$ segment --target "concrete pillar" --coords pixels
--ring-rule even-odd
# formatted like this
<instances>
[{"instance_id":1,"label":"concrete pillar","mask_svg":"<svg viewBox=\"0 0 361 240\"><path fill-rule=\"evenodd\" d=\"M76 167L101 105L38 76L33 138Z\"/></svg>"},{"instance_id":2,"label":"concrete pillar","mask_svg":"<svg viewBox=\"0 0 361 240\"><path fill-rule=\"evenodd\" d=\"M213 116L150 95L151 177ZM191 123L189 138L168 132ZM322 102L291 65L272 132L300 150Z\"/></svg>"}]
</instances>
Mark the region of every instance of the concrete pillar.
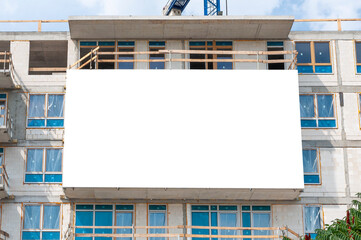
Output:
<instances>
[{"instance_id":1,"label":"concrete pillar","mask_svg":"<svg viewBox=\"0 0 361 240\"><path fill-rule=\"evenodd\" d=\"M30 41L13 41L12 40L10 49L12 54L13 61L15 70L15 74L16 74L20 81L25 77L28 76L29 66L30 46Z\"/></svg>"},{"instance_id":2,"label":"concrete pillar","mask_svg":"<svg viewBox=\"0 0 361 240\"><path fill-rule=\"evenodd\" d=\"M171 40L173 41L167 41L166 44L166 50L184 50L184 45L183 41L179 40L177 41ZM184 62L166 62L165 64L165 68L168 69L185 69L185 65ZM184 59L184 54L172 54L171 56L167 56L170 57L173 59Z\"/></svg>"},{"instance_id":3,"label":"concrete pillar","mask_svg":"<svg viewBox=\"0 0 361 240\"><path fill-rule=\"evenodd\" d=\"M148 44L148 42L146 41L136 41L135 44L135 50L136 52L143 51L149 51ZM149 69L149 63L147 62L136 62L134 65L134 69ZM135 59L149 59L149 55L141 54L143 55L135 55Z\"/></svg>"},{"instance_id":4,"label":"concrete pillar","mask_svg":"<svg viewBox=\"0 0 361 240\"><path fill-rule=\"evenodd\" d=\"M78 60L80 59L80 54L78 41L70 39L68 41L68 55L67 60L68 66L72 65L73 64Z\"/></svg>"}]
</instances>

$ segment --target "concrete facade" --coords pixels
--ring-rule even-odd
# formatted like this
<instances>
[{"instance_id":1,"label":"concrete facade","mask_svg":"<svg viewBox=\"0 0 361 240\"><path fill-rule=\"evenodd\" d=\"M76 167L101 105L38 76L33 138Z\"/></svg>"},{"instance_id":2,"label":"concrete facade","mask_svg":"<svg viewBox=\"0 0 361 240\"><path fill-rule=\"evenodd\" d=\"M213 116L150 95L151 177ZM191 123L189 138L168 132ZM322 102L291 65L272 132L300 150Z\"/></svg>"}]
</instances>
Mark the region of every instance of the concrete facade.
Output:
<instances>
[{"instance_id":1,"label":"concrete facade","mask_svg":"<svg viewBox=\"0 0 361 240\"><path fill-rule=\"evenodd\" d=\"M61 205L61 239L72 239L72 235L68 238L69 226L74 227L76 204L134 204L134 226L148 226L148 204L167 204L167 226L192 225L192 205L237 205L240 227L242 206L265 205L271 207L271 227L287 226L301 235L305 235L304 206L320 206L322 211L322 225L330 223L334 219L343 217L356 193L361 192L361 150L360 109L361 75L355 72L355 41L361 41L361 32L290 32L287 39L280 39L284 44L284 50L294 50L296 41L330 41L332 73L326 74L299 74L300 94L321 93L334 93L337 127L330 129L302 129L303 147L309 149L317 149L319 157L321 184L306 185L299 198L292 200L269 201L265 200L249 201L242 199L223 200L219 199L185 199L181 200L154 198L132 200L132 196L115 200L98 197L83 199L68 199L61 184L25 183L25 172L28 148L63 148L64 128L36 129L27 127L27 118L29 103L29 94L42 93L64 94L66 90L66 73L54 73L50 75L29 75L30 41L46 41L63 40L68 41L68 66L80 58L79 43L82 39L80 32L74 40L70 33L49 32L45 33L10 33L0 33L0 41L10 41L10 48L15 69L13 82L21 88L5 89L1 91L8 95L7 107L14 120L14 134L13 141L0 143L0 147L4 148L4 164L9 177L9 186L5 188L7 197L0 199L1 214L0 229L10 234L10 239L22 239L24 215L24 205L33 203L46 204L52 203ZM267 35L263 36L262 41L251 36L246 39L231 39L233 51L267 51ZM157 38L166 41L165 50L188 50L190 39L174 38L168 39L161 36ZM148 33L151 37L143 35L143 39L135 39L135 51L149 51L148 41L154 38L154 33ZM165 63L166 69L190 69L189 63ZM257 69L257 63L239 63L233 63L233 69ZM148 62L138 62L134 64L134 69L149 69ZM99 28L97 32L88 33L95 39L103 38ZM222 39L221 32L217 35L214 30L211 35L215 40ZM136 55L135 59L147 60L149 55ZM259 69L266 70L268 65L260 62ZM171 58L183 58L183 54L175 54ZM145 233L145 229L139 229L136 233ZM124 40L120 37L107 40ZM274 40L276 36L272 35L268 40ZM184 230L174 230L180 233ZM242 59L242 55L235 58ZM282 145L279 152L282 154ZM212 20L214 25L217 20ZM202 32L203 36L209 36Z\"/></svg>"}]
</instances>

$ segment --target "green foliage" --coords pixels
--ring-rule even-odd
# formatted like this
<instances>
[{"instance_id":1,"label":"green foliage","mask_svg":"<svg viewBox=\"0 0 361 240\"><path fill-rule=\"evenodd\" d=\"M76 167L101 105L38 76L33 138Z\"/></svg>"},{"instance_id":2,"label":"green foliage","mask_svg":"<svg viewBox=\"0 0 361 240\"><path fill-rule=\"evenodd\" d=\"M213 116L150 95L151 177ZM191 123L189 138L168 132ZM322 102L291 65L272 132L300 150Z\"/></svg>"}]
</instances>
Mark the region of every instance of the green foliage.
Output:
<instances>
[{"instance_id":1,"label":"green foliage","mask_svg":"<svg viewBox=\"0 0 361 240\"><path fill-rule=\"evenodd\" d=\"M317 235L315 240L361 240L361 202L358 200L352 200L352 207L348 210L346 215L344 218L340 219L333 220L331 224L326 225L325 229L320 229L316 230ZM361 198L361 192L356 195L359 198Z\"/></svg>"}]
</instances>

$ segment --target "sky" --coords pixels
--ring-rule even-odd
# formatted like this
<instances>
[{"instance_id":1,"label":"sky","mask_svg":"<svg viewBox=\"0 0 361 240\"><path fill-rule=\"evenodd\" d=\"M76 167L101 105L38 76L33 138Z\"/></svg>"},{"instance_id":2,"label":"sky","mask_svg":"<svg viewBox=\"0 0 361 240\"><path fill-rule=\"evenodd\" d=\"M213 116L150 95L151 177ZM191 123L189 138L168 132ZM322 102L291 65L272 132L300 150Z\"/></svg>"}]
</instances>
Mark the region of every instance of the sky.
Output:
<instances>
[{"instance_id":1,"label":"sky","mask_svg":"<svg viewBox=\"0 0 361 240\"><path fill-rule=\"evenodd\" d=\"M163 8L169 0L0 0L0 20L30 20L67 19L68 16L93 15L152 16L161 16ZM342 18L361 18L361 0L225 0L221 0L221 10L226 11L225 3L228 1L228 15L284 15L293 16L297 19ZM314 23L311 25L300 23L294 25L295 30L337 30L337 23ZM203 0L191 0L183 14L199 16L203 15ZM0 23L0 31L17 30L36 30L36 24L8 24ZM361 22L349 22L341 24L344 30L361 30ZM44 24L43 30L56 30L64 29L67 24Z\"/></svg>"}]
</instances>

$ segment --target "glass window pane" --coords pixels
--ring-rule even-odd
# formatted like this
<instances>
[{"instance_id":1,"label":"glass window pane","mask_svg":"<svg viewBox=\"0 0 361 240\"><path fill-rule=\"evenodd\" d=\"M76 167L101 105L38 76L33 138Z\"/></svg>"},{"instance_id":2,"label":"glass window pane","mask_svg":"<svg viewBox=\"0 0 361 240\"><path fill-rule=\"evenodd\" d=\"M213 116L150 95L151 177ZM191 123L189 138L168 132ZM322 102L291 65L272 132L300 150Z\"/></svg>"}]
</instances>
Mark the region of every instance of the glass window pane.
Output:
<instances>
[{"instance_id":1,"label":"glass window pane","mask_svg":"<svg viewBox=\"0 0 361 240\"><path fill-rule=\"evenodd\" d=\"M27 154L27 167L26 171L29 172L42 172L43 154L43 149L28 149Z\"/></svg>"},{"instance_id":2,"label":"glass window pane","mask_svg":"<svg viewBox=\"0 0 361 240\"><path fill-rule=\"evenodd\" d=\"M38 230L37 232L33 231L24 231L22 234L22 240L40 240L40 233Z\"/></svg>"},{"instance_id":3,"label":"glass window pane","mask_svg":"<svg viewBox=\"0 0 361 240\"><path fill-rule=\"evenodd\" d=\"M332 73L332 66L330 65L326 65L328 66L315 66L315 73Z\"/></svg>"},{"instance_id":4,"label":"glass window pane","mask_svg":"<svg viewBox=\"0 0 361 240\"><path fill-rule=\"evenodd\" d=\"M251 213L249 212L243 212L242 215L242 227L249 228L247 227L251 227ZM251 230L243 230L243 235L251 235ZM249 239L244 239L247 240L251 240Z\"/></svg>"},{"instance_id":5,"label":"glass window pane","mask_svg":"<svg viewBox=\"0 0 361 240\"><path fill-rule=\"evenodd\" d=\"M45 117L45 99L45 95L30 95L29 110L28 117Z\"/></svg>"},{"instance_id":6,"label":"glass window pane","mask_svg":"<svg viewBox=\"0 0 361 240\"><path fill-rule=\"evenodd\" d=\"M63 117L64 96L65 95L49 95L48 98L48 117Z\"/></svg>"},{"instance_id":7,"label":"glass window pane","mask_svg":"<svg viewBox=\"0 0 361 240\"><path fill-rule=\"evenodd\" d=\"M46 152L46 172L61 172L62 170L62 149L47 149Z\"/></svg>"},{"instance_id":8,"label":"glass window pane","mask_svg":"<svg viewBox=\"0 0 361 240\"><path fill-rule=\"evenodd\" d=\"M254 213L252 214L253 218L253 227L270 227L270 214L268 213ZM254 235L270 235L270 231L268 230L254 230Z\"/></svg>"},{"instance_id":9,"label":"glass window pane","mask_svg":"<svg viewBox=\"0 0 361 240\"><path fill-rule=\"evenodd\" d=\"M321 207L306 207L304 208L305 212L305 232L307 233L311 233L315 232L316 229L320 229L321 227L320 208Z\"/></svg>"},{"instance_id":10,"label":"glass window pane","mask_svg":"<svg viewBox=\"0 0 361 240\"><path fill-rule=\"evenodd\" d=\"M318 172L317 159L317 151L315 150L303 150L303 162L304 172L307 173L316 173Z\"/></svg>"},{"instance_id":11,"label":"glass window pane","mask_svg":"<svg viewBox=\"0 0 361 240\"><path fill-rule=\"evenodd\" d=\"M297 66L298 73L311 73L315 72L313 70L313 66L299 66L301 65Z\"/></svg>"},{"instance_id":12,"label":"glass window pane","mask_svg":"<svg viewBox=\"0 0 361 240\"><path fill-rule=\"evenodd\" d=\"M317 123L316 120L301 120L301 127L304 128L313 128L317 127Z\"/></svg>"},{"instance_id":13,"label":"glass window pane","mask_svg":"<svg viewBox=\"0 0 361 240\"><path fill-rule=\"evenodd\" d=\"M60 232L43 232L42 235L42 240L60 240Z\"/></svg>"},{"instance_id":14,"label":"glass window pane","mask_svg":"<svg viewBox=\"0 0 361 240\"><path fill-rule=\"evenodd\" d=\"M112 226L113 224L113 212L105 211L96 211L95 214L95 226ZM98 233L106 233L102 231ZM99 228L98 230L100 230ZM110 228L109 230L111 230Z\"/></svg>"},{"instance_id":15,"label":"glass window pane","mask_svg":"<svg viewBox=\"0 0 361 240\"><path fill-rule=\"evenodd\" d=\"M40 229L40 206L34 206L28 205L23 209L25 210L24 217L24 229Z\"/></svg>"},{"instance_id":16,"label":"glass window pane","mask_svg":"<svg viewBox=\"0 0 361 240\"><path fill-rule=\"evenodd\" d=\"M45 174L45 178L44 182L49 183L61 183L62 181L62 174Z\"/></svg>"},{"instance_id":17,"label":"glass window pane","mask_svg":"<svg viewBox=\"0 0 361 240\"><path fill-rule=\"evenodd\" d=\"M336 126L336 120L319 120L318 123L318 127L321 128L335 128Z\"/></svg>"},{"instance_id":18,"label":"glass window pane","mask_svg":"<svg viewBox=\"0 0 361 240\"><path fill-rule=\"evenodd\" d=\"M357 63L361 63L361 42L357 42L356 45L356 53Z\"/></svg>"},{"instance_id":19,"label":"glass window pane","mask_svg":"<svg viewBox=\"0 0 361 240\"><path fill-rule=\"evenodd\" d=\"M45 120L43 119L29 119L28 122L28 127L45 127Z\"/></svg>"},{"instance_id":20,"label":"glass window pane","mask_svg":"<svg viewBox=\"0 0 361 240\"><path fill-rule=\"evenodd\" d=\"M209 213L207 212L192 212L192 226L209 226ZM209 234L209 230L207 229L192 229L192 234L207 235ZM198 240L203 238L192 238Z\"/></svg>"},{"instance_id":21,"label":"glass window pane","mask_svg":"<svg viewBox=\"0 0 361 240\"><path fill-rule=\"evenodd\" d=\"M312 95L300 95L300 108L301 118L310 118L315 117L314 106L314 96Z\"/></svg>"},{"instance_id":22,"label":"glass window pane","mask_svg":"<svg viewBox=\"0 0 361 240\"><path fill-rule=\"evenodd\" d=\"M25 182L28 183L34 183L41 182L45 181L43 179L43 174L25 174Z\"/></svg>"},{"instance_id":23,"label":"glass window pane","mask_svg":"<svg viewBox=\"0 0 361 240\"><path fill-rule=\"evenodd\" d=\"M334 117L333 98L333 96L331 95L317 95L318 111L318 116L321 117Z\"/></svg>"},{"instance_id":24,"label":"glass window pane","mask_svg":"<svg viewBox=\"0 0 361 240\"><path fill-rule=\"evenodd\" d=\"M76 214L76 226L93 226L93 211L77 211Z\"/></svg>"},{"instance_id":25,"label":"glass window pane","mask_svg":"<svg viewBox=\"0 0 361 240\"><path fill-rule=\"evenodd\" d=\"M300 42L296 43L296 50L298 51L297 60L298 63L311 63L311 58L310 43L303 43Z\"/></svg>"},{"instance_id":26,"label":"glass window pane","mask_svg":"<svg viewBox=\"0 0 361 240\"><path fill-rule=\"evenodd\" d=\"M165 212L150 212L149 215L149 226L166 226L166 216ZM149 229L149 233L154 234L161 234L165 233L165 229ZM161 237L151 237L150 240L165 240L165 238Z\"/></svg>"},{"instance_id":27,"label":"glass window pane","mask_svg":"<svg viewBox=\"0 0 361 240\"><path fill-rule=\"evenodd\" d=\"M304 175L304 183L307 184L318 184L320 183L320 179L319 175Z\"/></svg>"},{"instance_id":28,"label":"glass window pane","mask_svg":"<svg viewBox=\"0 0 361 240\"><path fill-rule=\"evenodd\" d=\"M44 209L44 213L43 228L46 229L59 229L60 227L59 223L60 217L60 206L46 206L45 204Z\"/></svg>"},{"instance_id":29,"label":"glass window pane","mask_svg":"<svg viewBox=\"0 0 361 240\"><path fill-rule=\"evenodd\" d=\"M116 215L116 226L129 226L131 227L133 223L133 214L129 212L117 212ZM131 234L132 232L132 228L128 228L126 229L117 229L116 232L118 234ZM119 239L126 240L130 240L133 238L129 237L127 238L116 238Z\"/></svg>"},{"instance_id":30,"label":"glass window pane","mask_svg":"<svg viewBox=\"0 0 361 240\"><path fill-rule=\"evenodd\" d=\"M237 227L237 214L235 213L219 213L219 226L222 227ZM235 230L221 230L220 233L220 235L238 235L239 233L239 231Z\"/></svg>"},{"instance_id":31,"label":"glass window pane","mask_svg":"<svg viewBox=\"0 0 361 240\"><path fill-rule=\"evenodd\" d=\"M315 53L315 62L318 63L330 63L330 58L329 43L327 42L316 42L314 43Z\"/></svg>"}]
</instances>

